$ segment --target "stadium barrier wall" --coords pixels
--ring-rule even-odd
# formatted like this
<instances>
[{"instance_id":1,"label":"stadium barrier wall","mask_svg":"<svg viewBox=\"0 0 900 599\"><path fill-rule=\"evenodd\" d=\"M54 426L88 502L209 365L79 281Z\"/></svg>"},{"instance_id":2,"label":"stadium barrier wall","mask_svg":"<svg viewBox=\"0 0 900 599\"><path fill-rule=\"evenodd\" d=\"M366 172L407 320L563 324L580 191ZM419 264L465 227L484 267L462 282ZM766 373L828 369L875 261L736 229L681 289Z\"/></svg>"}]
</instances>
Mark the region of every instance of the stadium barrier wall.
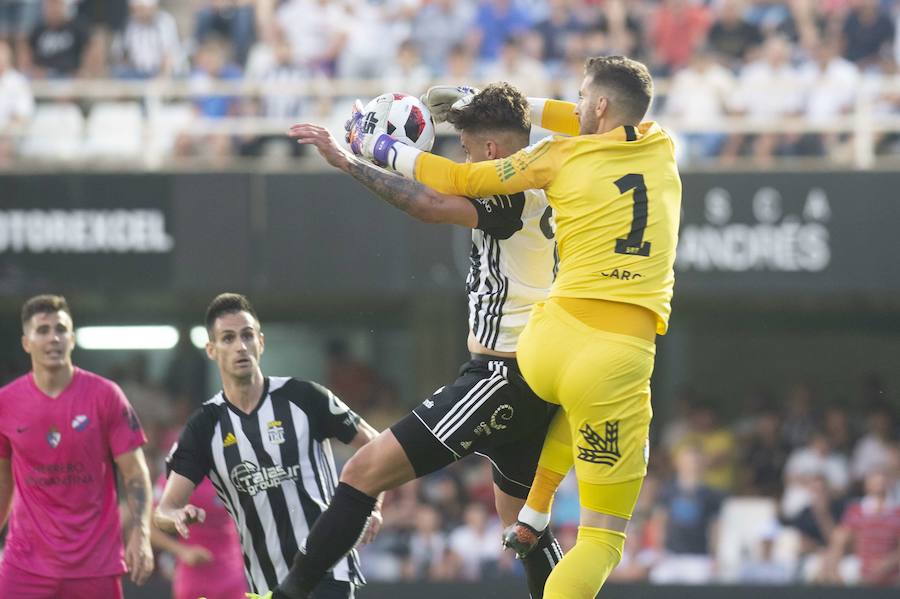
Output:
<instances>
[{"instance_id":1,"label":"stadium barrier wall","mask_svg":"<svg viewBox=\"0 0 900 599\"><path fill-rule=\"evenodd\" d=\"M52 286L74 294L85 289L110 293L211 292L226 287L282 294L286 297L385 296L445 290L456 292L467 268L468 232L451 227L424 227L371 197L347 177L325 172L290 174L223 173L85 174L7 174L0 178L0 296L20 296ZM685 173L683 218L677 266L677 292L681 298L735 294L772 298L805 294L821 297L895 294L900 288L900 261L892 259L898 210L896 190L900 184L899 173L715 173ZM628 277L637 273L611 272L609 276Z\"/></svg>"},{"instance_id":2,"label":"stadium barrier wall","mask_svg":"<svg viewBox=\"0 0 900 599\"><path fill-rule=\"evenodd\" d=\"M690 586L658 586L643 584L610 584L605 585L599 597L603 599L723 599L758 599L763 596L767 599L894 599L897 595L896 589L857 588L810 586L750 586L730 585ZM360 599L481 599L522 599L528 594L523 580L512 579L462 583L444 582L370 583L357 593ZM155 579L144 588L126 584L125 599L167 599L171 597L167 583Z\"/></svg>"}]
</instances>

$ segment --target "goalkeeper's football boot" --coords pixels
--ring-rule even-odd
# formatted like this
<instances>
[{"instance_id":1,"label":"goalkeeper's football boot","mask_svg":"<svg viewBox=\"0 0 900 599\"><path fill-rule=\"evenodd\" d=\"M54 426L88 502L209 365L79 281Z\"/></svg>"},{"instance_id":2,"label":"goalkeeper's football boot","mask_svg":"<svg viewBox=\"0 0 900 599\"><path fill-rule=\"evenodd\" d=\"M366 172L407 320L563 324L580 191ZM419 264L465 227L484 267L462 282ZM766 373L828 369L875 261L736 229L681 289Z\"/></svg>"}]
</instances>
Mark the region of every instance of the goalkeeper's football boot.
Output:
<instances>
[{"instance_id":1,"label":"goalkeeper's football boot","mask_svg":"<svg viewBox=\"0 0 900 599\"><path fill-rule=\"evenodd\" d=\"M245 597L248 599L272 599L272 591L270 591L265 594L260 595L255 593L245 593Z\"/></svg>"},{"instance_id":2,"label":"goalkeeper's football boot","mask_svg":"<svg viewBox=\"0 0 900 599\"><path fill-rule=\"evenodd\" d=\"M524 522L518 521L516 523L506 528L503 533L502 543L503 547L513 550L520 559L525 557L536 547L544 533L544 530L539 531Z\"/></svg>"}]
</instances>

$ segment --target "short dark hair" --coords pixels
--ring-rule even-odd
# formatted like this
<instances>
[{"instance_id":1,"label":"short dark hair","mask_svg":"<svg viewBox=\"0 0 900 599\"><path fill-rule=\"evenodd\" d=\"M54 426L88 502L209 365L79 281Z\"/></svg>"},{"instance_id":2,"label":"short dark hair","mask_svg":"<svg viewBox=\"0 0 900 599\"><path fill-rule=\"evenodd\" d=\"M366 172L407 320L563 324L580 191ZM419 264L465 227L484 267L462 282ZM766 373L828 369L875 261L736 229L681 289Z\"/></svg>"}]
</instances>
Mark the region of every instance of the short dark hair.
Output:
<instances>
[{"instance_id":1,"label":"short dark hair","mask_svg":"<svg viewBox=\"0 0 900 599\"><path fill-rule=\"evenodd\" d=\"M32 297L23 304L21 311L21 320L23 329L35 314L50 314L62 311L69 315L72 319L72 315L66 300L62 295L43 294Z\"/></svg>"},{"instance_id":2,"label":"short dark hair","mask_svg":"<svg viewBox=\"0 0 900 599\"><path fill-rule=\"evenodd\" d=\"M615 109L622 117L635 124L643 119L648 109L653 96L653 83L652 78L646 66L640 62L623 56L605 56L588 58L585 65L585 75L591 78L591 84L600 87L604 87L612 91L620 103Z\"/></svg>"},{"instance_id":3,"label":"short dark hair","mask_svg":"<svg viewBox=\"0 0 900 599\"><path fill-rule=\"evenodd\" d=\"M449 110L447 119L458 131L497 131L518 133L526 136L530 135L531 126L530 107L526 97L518 89L506 82L500 82L489 85L474 96L469 104L463 107Z\"/></svg>"},{"instance_id":4,"label":"short dark hair","mask_svg":"<svg viewBox=\"0 0 900 599\"><path fill-rule=\"evenodd\" d=\"M254 309L248 299L243 295L235 293L222 293L214 298L208 306L206 313L205 321L207 332L211 333L215 322L218 318L226 314L230 314L242 312L248 312L259 324L259 319Z\"/></svg>"}]
</instances>

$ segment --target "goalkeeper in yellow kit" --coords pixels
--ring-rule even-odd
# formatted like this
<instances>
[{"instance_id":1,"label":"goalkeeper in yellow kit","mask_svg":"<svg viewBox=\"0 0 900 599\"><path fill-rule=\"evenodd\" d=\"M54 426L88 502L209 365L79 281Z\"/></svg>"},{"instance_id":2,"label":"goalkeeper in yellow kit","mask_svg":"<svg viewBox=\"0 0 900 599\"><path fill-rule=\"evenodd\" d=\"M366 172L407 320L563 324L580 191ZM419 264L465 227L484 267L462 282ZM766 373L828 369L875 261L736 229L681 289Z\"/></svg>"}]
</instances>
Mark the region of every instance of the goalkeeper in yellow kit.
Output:
<instances>
[{"instance_id":1,"label":"goalkeeper in yellow kit","mask_svg":"<svg viewBox=\"0 0 900 599\"><path fill-rule=\"evenodd\" d=\"M670 137L654 122L642 122L652 98L652 80L644 64L619 56L588 59L577 105L549 100L532 101L533 122L568 136L549 137L504 159L461 164L405 146L381 131L386 115L357 113L349 126L352 150L444 194L479 197L544 188L555 215L560 262L558 274L547 301L536 305L517 346L519 366L531 388L546 401L562 405L544 443L538 470L518 525L506 537L507 544L523 553L549 524L551 500L561 480L574 464L579 484L581 519L576 545L554 568L544 588L544 599L593 599L621 557L627 527L646 471L651 413L649 384L655 353L655 335L667 332L674 281L673 269L681 203L681 186ZM302 575L296 563L272 597L305 597L294 580ZM460 87L459 99L472 91Z\"/></svg>"},{"instance_id":2,"label":"goalkeeper in yellow kit","mask_svg":"<svg viewBox=\"0 0 900 599\"><path fill-rule=\"evenodd\" d=\"M666 333L674 284L673 268L681 207L681 184L670 137L654 122L642 122L652 98L652 80L644 64L620 56L588 59L577 105L549 100L533 102L535 123L570 136L551 136L502 160L460 164L403 145L388 136L369 133L359 117L351 132L353 150L445 194L479 197L543 188L555 213L560 261L558 275L547 301L536 305L517 347L520 368L531 388L543 399L563 407L548 434L533 487L516 529L507 534L506 543L521 551L528 550L530 533L539 535L548 524L551 500L559 483L574 463L582 508L577 543L553 571L545 586L544 599L590 599L596 594L621 557L627 523L632 514L646 471L651 410L649 381L653 370L656 334Z\"/></svg>"}]
</instances>

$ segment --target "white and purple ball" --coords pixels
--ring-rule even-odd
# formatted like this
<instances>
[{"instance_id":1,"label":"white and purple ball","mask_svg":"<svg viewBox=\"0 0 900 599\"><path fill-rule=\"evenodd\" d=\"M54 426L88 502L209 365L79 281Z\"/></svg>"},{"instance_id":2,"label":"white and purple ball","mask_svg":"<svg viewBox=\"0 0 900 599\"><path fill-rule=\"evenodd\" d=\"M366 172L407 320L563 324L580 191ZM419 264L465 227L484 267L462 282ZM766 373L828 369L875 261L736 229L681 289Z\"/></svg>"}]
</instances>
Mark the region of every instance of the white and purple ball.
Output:
<instances>
[{"instance_id":1,"label":"white and purple ball","mask_svg":"<svg viewBox=\"0 0 900 599\"><path fill-rule=\"evenodd\" d=\"M435 129L433 119L427 107L416 97L401 93L385 93L371 100L363 109L363 117L366 128L366 133L386 133L396 140L423 151L430 151L433 145L435 137Z\"/></svg>"}]
</instances>

